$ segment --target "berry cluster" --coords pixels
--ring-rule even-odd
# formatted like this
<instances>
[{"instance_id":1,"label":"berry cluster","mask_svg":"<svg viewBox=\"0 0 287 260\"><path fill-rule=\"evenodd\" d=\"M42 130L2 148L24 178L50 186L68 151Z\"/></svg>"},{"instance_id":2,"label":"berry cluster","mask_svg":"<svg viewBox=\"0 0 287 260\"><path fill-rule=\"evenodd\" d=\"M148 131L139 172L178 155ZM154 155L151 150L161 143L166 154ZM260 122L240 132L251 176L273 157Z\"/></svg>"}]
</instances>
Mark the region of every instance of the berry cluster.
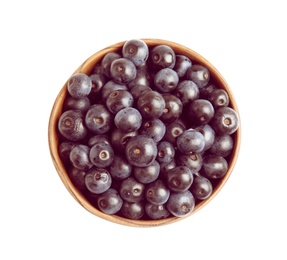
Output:
<instances>
[{"instance_id":1,"label":"berry cluster","mask_svg":"<svg viewBox=\"0 0 287 260\"><path fill-rule=\"evenodd\" d=\"M229 96L225 90L217 87L208 69L201 64L194 63L189 57L176 52L167 45L148 46L143 40L133 39L126 42L118 52L110 52L105 55L89 75L76 73L70 77L67 83L68 93L63 105L63 110L58 122L59 140L59 154L73 183L96 208L107 214L116 214L129 219L159 219L171 216L182 217L192 212L197 203L208 198L218 182L228 171L228 163L234 144L233 133L238 129L239 121L236 111L229 106Z\"/></svg>"}]
</instances>

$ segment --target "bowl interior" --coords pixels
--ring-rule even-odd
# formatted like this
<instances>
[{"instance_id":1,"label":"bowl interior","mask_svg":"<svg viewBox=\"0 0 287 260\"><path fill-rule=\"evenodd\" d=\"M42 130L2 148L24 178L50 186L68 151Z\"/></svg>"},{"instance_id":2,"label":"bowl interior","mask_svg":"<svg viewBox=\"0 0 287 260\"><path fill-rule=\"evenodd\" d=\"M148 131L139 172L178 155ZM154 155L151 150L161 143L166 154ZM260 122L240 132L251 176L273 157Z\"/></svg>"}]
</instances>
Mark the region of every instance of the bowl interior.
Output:
<instances>
[{"instance_id":1,"label":"bowl interior","mask_svg":"<svg viewBox=\"0 0 287 260\"><path fill-rule=\"evenodd\" d=\"M67 95L67 81L60 91L54 103L49 120L48 133L48 138L51 157L55 167L62 181L67 189L75 199L79 203L87 210L93 214L100 217L113 222L129 226L146 227L158 226L174 222L184 218L173 217L157 220L131 220L115 215L108 215L95 208L73 184L70 179L63 163L60 158L58 151L59 139L59 134L57 128L58 121L61 115L64 101ZM190 58L195 63L200 63L208 68L214 83L220 88L224 89L229 95L230 102L229 106L235 110L239 114L235 99L229 86L217 69L204 58L193 50L174 42L157 39L143 39L149 47L152 47L161 44L169 45L174 50L176 54L182 54ZM228 179L235 165L239 151L240 145L240 139L241 129L239 125L238 130L232 135L234 139L234 147L229 159L229 168L226 174L217 184L214 188L213 192L209 198L198 203L192 212L189 216L196 212L212 200L221 189ZM103 49L94 54L81 64L74 73L80 72L89 75L96 64L100 62L104 55L110 52L119 51L125 42L121 42Z\"/></svg>"}]
</instances>

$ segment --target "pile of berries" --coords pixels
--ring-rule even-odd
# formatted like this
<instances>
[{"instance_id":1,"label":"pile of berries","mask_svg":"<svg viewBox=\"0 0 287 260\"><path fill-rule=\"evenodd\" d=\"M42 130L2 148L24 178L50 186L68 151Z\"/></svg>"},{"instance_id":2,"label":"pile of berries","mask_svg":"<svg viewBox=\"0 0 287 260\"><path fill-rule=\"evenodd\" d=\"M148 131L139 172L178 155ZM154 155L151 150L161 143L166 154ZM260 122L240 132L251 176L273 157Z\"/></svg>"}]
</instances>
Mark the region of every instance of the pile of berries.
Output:
<instances>
[{"instance_id":1,"label":"pile of berries","mask_svg":"<svg viewBox=\"0 0 287 260\"><path fill-rule=\"evenodd\" d=\"M191 213L197 203L206 199L211 195L218 182L228 172L228 163L234 147L234 134L239 125L239 119L235 110L230 107L228 93L216 85L208 69L204 65L196 63L186 56L176 52L167 45L161 44L151 47L142 40L134 39L125 42L119 52L108 52L94 67L90 74L74 73L67 82L67 96L64 101L62 113L58 121L59 143L59 154L73 184L90 202L94 207L107 214L114 214L130 219L160 219L173 216L182 217Z\"/></svg>"}]
</instances>

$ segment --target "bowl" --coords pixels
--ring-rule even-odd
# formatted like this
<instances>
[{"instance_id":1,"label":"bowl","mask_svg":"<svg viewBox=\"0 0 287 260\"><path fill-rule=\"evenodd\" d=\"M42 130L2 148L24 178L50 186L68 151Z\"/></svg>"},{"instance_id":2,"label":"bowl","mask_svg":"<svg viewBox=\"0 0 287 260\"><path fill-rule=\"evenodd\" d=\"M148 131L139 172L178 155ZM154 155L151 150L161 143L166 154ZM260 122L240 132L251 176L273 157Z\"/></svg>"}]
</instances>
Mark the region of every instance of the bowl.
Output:
<instances>
[{"instance_id":1,"label":"bowl","mask_svg":"<svg viewBox=\"0 0 287 260\"><path fill-rule=\"evenodd\" d=\"M50 152L53 163L58 174L64 185L68 191L81 206L96 216L112 222L128 226L139 227L152 227L170 224L183 219L192 215L208 204L217 194L223 187L230 176L236 163L240 146L240 139L241 129L240 125L235 133L232 134L234 145L228 160L229 167L227 173L217 183L213 190L212 194L205 200L198 202L191 213L184 217L177 217L173 216L163 219L149 220L135 220L129 219L116 215L109 215L104 213L94 206L85 196L81 191L76 188L70 179L64 164L61 159L58 150L59 142L58 121L61 115L65 99L68 95L67 88L67 81L61 89L57 97L56 98L50 115L48 129L48 139ZM220 88L225 90L229 96L229 107L232 108L239 114L235 99L230 88L224 78L212 64L196 52L189 48L175 42L159 39L142 39L150 48L162 44L170 46L176 54L181 54L186 56L191 59L195 63L203 64L209 71L214 83ZM99 64L102 59L107 53L120 51L126 41L123 41L112 45L101 50L92 55L77 68L74 73L84 73L88 75L91 74L96 64Z\"/></svg>"}]
</instances>

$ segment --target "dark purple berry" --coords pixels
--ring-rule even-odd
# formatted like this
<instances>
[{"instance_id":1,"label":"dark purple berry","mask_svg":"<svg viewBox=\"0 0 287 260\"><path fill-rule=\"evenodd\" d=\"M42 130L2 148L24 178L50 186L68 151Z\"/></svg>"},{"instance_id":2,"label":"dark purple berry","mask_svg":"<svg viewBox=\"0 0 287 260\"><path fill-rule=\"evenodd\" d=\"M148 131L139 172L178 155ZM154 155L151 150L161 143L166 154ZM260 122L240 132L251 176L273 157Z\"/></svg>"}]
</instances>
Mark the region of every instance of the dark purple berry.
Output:
<instances>
[{"instance_id":1,"label":"dark purple berry","mask_svg":"<svg viewBox=\"0 0 287 260\"><path fill-rule=\"evenodd\" d=\"M229 107L221 107L216 110L214 117L210 123L213 128L218 135L227 134L232 134L238 129L239 125L239 118L237 112L233 109Z\"/></svg>"},{"instance_id":2,"label":"dark purple berry","mask_svg":"<svg viewBox=\"0 0 287 260\"><path fill-rule=\"evenodd\" d=\"M124 58L121 58L114 60L111 64L110 70L111 74L111 78L116 82L120 84L126 84L133 80L136 76L136 68L134 64L131 60Z\"/></svg>"},{"instance_id":3,"label":"dark purple berry","mask_svg":"<svg viewBox=\"0 0 287 260\"><path fill-rule=\"evenodd\" d=\"M210 179L217 179L221 178L227 173L228 169L228 164L226 160L224 157L216 155L208 155L203 158L203 164L201 169L200 172L201 173L206 177Z\"/></svg>"},{"instance_id":4,"label":"dark purple berry","mask_svg":"<svg viewBox=\"0 0 287 260\"><path fill-rule=\"evenodd\" d=\"M209 82L210 76L209 72L207 68L201 65L197 64L196 64L194 65L193 65L188 69L186 73L186 77L188 80L192 80L199 88L205 87Z\"/></svg>"},{"instance_id":5,"label":"dark purple berry","mask_svg":"<svg viewBox=\"0 0 287 260\"><path fill-rule=\"evenodd\" d=\"M147 202L145 205L145 211L149 218L156 220L159 219L164 219L170 216L170 213L167 208L165 204L161 205L155 205L151 203Z\"/></svg>"},{"instance_id":6,"label":"dark purple berry","mask_svg":"<svg viewBox=\"0 0 287 260\"><path fill-rule=\"evenodd\" d=\"M89 157L92 164L99 168L104 168L110 165L112 162L114 158L114 152L112 147L110 144L110 143L104 141L100 141L96 143L90 148Z\"/></svg>"},{"instance_id":7,"label":"dark purple berry","mask_svg":"<svg viewBox=\"0 0 287 260\"><path fill-rule=\"evenodd\" d=\"M144 167L135 167L134 166L133 173L136 179L140 182L144 184L150 183L156 180L158 177L160 173L160 167L159 163L155 160L148 166Z\"/></svg>"},{"instance_id":8,"label":"dark purple berry","mask_svg":"<svg viewBox=\"0 0 287 260\"><path fill-rule=\"evenodd\" d=\"M129 163L135 166L140 167L145 167L150 165L155 159L157 155L157 147L155 141L151 138L144 135L138 135L133 137L128 141L128 142L126 146L125 153L127 159Z\"/></svg>"},{"instance_id":9,"label":"dark purple berry","mask_svg":"<svg viewBox=\"0 0 287 260\"><path fill-rule=\"evenodd\" d=\"M122 57L119 53L114 52L110 52L106 54L103 58L101 62L101 66L104 74L106 77L111 77L111 71L110 73L111 64L113 61Z\"/></svg>"},{"instance_id":10,"label":"dark purple berry","mask_svg":"<svg viewBox=\"0 0 287 260\"><path fill-rule=\"evenodd\" d=\"M132 173L132 165L128 163L128 162L124 156L115 155L115 156L110 166L109 171L112 177L117 180L122 180L128 178Z\"/></svg>"},{"instance_id":11,"label":"dark purple berry","mask_svg":"<svg viewBox=\"0 0 287 260\"><path fill-rule=\"evenodd\" d=\"M133 97L129 91L123 90L115 90L110 94L106 101L106 105L108 109L111 113L115 114L121 110L122 109L128 107L132 107L133 105L134 100Z\"/></svg>"},{"instance_id":12,"label":"dark purple berry","mask_svg":"<svg viewBox=\"0 0 287 260\"><path fill-rule=\"evenodd\" d=\"M124 202L121 209L121 215L126 218L131 219L137 220L138 219L142 218L145 212L144 204L142 201L138 202L132 202L124 201Z\"/></svg>"},{"instance_id":13,"label":"dark purple berry","mask_svg":"<svg viewBox=\"0 0 287 260\"><path fill-rule=\"evenodd\" d=\"M76 144L72 149L69 156L71 164L76 168L80 170L84 170L85 171L90 169L93 165L91 162L89 157L90 149L88 146L81 144Z\"/></svg>"},{"instance_id":14,"label":"dark purple berry","mask_svg":"<svg viewBox=\"0 0 287 260\"><path fill-rule=\"evenodd\" d=\"M166 45L158 45L154 47L153 47L150 53L149 60L151 65L155 70L159 70L163 68L172 68L176 65L175 64L176 59L175 54L172 48Z\"/></svg>"},{"instance_id":15,"label":"dark purple berry","mask_svg":"<svg viewBox=\"0 0 287 260\"><path fill-rule=\"evenodd\" d=\"M96 194L100 194L104 192L110 188L112 181L111 175L110 174L106 169L100 168L95 168L93 167L86 173L85 178L85 184L88 190L92 193Z\"/></svg>"},{"instance_id":16,"label":"dark purple berry","mask_svg":"<svg viewBox=\"0 0 287 260\"><path fill-rule=\"evenodd\" d=\"M172 192L170 195L169 199L166 204L168 209L171 213L173 215L177 217L182 217L186 216L192 212L195 206L195 200L192 194L192 193L188 190L184 192Z\"/></svg>"},{"instance_id":17,"label":"dark purple berry","mask_svg":"<svg viewBox=\"0 0 287 260\"><path fill-rule=\"evenodd\" d=\"M177 139L177 147L181 153L185 154L194 153L198 153L202 152L205 146L205 141L204 137L200 132L193 129L187 129L189 130L185 130Z\"/></svg>"},{"instance_id":18,"label":"dark purple berry","mask_svg":"<svg viewBox=\"0 0 287 260\"><path fill-rule=\"evenodd\" d=\"M234 144L233 138L229 135L225 135L227 134L223 135L216 136L213 144L210 148L209 150L211 154L218 155L223 157L227 157L231 152L233 148Z\"/></svg>"},{"instance_id":19,"label":"dark purple berry","mask_svg":"<svg viewBox=\"0 0 287 260\"><path fill-rule=\"evenodd\" d=\"M158 91L165 93L166 92L170 92L176 88L179 81L179 78L177 73L173 70L169 68L165 68L160 70L155 74L154 79L154 84Z\"/></svg>"},{"instance_id":20,"label":"dark purple berry","mask_svg":"<svg viewBox=\"0 0 287 260\"><path fill-rule=\"evenodd\" d=\"M185 76L187 70L192 66L192 62L191 61L187 56L178 54L177 56L176 54L176 60L174 68L173 68L177 73L180 78Z\"/></svg>"},{"instance_id":21,"label":"dark purple berry","mask_svg":"<svg viewBox=\"0 0 287 260\"><path fill-rule=\"evenodd\" d=\"M58 124L58 129L61 135L67 139L71 141L79 141L85 138L88 132L86 127L85 127L83 115L81 111L77 110L66 110L60 117Z\"/></svg>"},{"instance_id":22,"label":"dark purple berry","mask_svg":"<svg viewBox=\"0 0 287 260\"><path fill-rule=\"evenodd\" d=\"M204 200L208 198L211 194L213 190L213 188L212 184L209 179L206 178L202 176L195 176L192 184L190 190L195 198L200 200Z\"/></svg>"},{"instance_id":23,"label":"dark purple berry","mask_svg":"<svg viewBox=\"0 0 287 260\"><path fill-rule=\"evenodd\" d=\"M165 107L163 111L163 113L160 117L160 118L165 124L169 124L177 120L181 116L183 109L183 105L180 99L176 97L176 96L169 93L165 93L161 95L163 96L165 103Z\"/></svg>"},{"instance_id":24,"label":"dark purple berry","mask_svg":"<svg viewBox=\"0 0 287 260\"><path fill-rule=\"evenodd\" d=\"M190 121L192 126L198 126L206 124L210 122L214 115L214 109L210 101L203 99L197 99L191 103L188 109L188 113Z\"/></svg>"},{"instance_id":25,"label":"dark purple berry","mask_svg":"<svg viewBox=\"0 0 287 260\"><path fill-rule=\"evenodd\" d=\"M189 168L185 166L178 166L168 171L166 181L168 186L171 191L178 192L183 192L189 189L193 181L193 175Z\"/></svg>"},{"instance_id":26,"label":"dark purple berry","mask_svg":"<svg viewBox=\"0 0 287 260\"><path fill-rule=\"evenodd\" d=\"M67 88L69 93L72 97L77 99L82 98L89 95L90 92L92 87L92 82L90 78L86 74L80 73L75 73L77 74L73 74L69 79L67 85L68 85Z\"/></svg>"},{"instance_id":27,"label":"dark purple berry","mask_svg":"<svg viewBox=\"0 0 287 260\"><path fill-rule=\"evenodd\" d=\"M141 135L145 135L151 138L156 142L158 142L162 139L165 134L166 130L166 126L165 125L160 119L156 118L156 119L145 120L142 125L139 131L139 132Z\"/></svg>"},{"instance_id":28,"label":"dark purple berry","mask_svg":"<svg viewBox=\"0 0 287 260\"><path fill-rule=\"evenodd\" d=\"M100 210L105 213L111 215L111 214L115 214L121 210L123 204L123 200L117 191L117 190L111 188L107 190L99 195L97 199L97 204Z\"/></svg>"},{"instance_id":29,"label":"dark purple berry","mask_svg":"<svg viewBox=\"0 0 287 260\"><path fill-rule=\"evenodd\" d=\"M175 90L175 94L181 101L183 105L185 105L189 104L193 101L199 98L199 90L197 86L193 81L189 80L184 80L180 82Z\"/></svg>"},{"instance_id":30,"label":"dark purple berry","mask_svg":"<svg viewBox=\"0 0 287 260\"><path fill-rule=\"evenodd\" d=\"M142 117L139 111L136 109L132 107L127 107L117 112L114 118L114 122L117 128L121 130L123 132L131 132L136 131L141 127L142 121Z\"/></svg>"},{"instance_id":31,"label":"dark purple berry","mask_svg":"<svg viewBox=\"0 0 287 260\"><path fill-rule=\"evenodd\" d=\"M163 97L161 94L157 92L152 90L153 91L147 91L143 93L143 95L138 98L137 107L143 117L149 119L155 118L159 118L163 113L165 108L165 102Z\"/></svg>"},{"instance_id":32,"label":"dark purple berry","mask_svg":"<svg viewBox=\"0 0 287 260\"><path fill-rule=\"evenodd\" d=\"M145 198L151 203L155 205L161 205L167 202L168 199L170 195L170 191L169 189L163 181L158 179L151 183L146 186L145 193Z\"/></svg>"},{"instance_id":33,"label":"dark purple berry","mask_svg":"<svg viewBox=\"0 0 287 260\"><path fill-rule=\"evenodd\" d=\"M229 97L226 91L222 89L215 89L209 94L208 99L212 104L215 109L221 107L225 107L229 105Z\"/></svg>"},{"instance_id":34,"label":"dark purple berry","mask_svg":"<svg viewBox=\"0 0 287 260\"><path fill-rule=\"evenodd\" d=\"M82 191L86 190L85 179L85 177L86 171L80 170L74 167L71 167L68 172L68 174L72 182L75 186L77 188Z\"/></svg>"},{"instance_id":35,"label":"dark purple berry","mask_svg":"<svg viewBox=\"0 0 287 260\"><path fill-rule=\"evenodd\" d=\"M177 160L177 164L179 165L188 167L192 173L196 173L202 168L203 160L201 154L197 154L193 153L191 154L182 154L178 156Z\"/></svg>"},{"instance_id":36,"label":"dark purple berry","mask_svg":"<svg viewBox=\"0 0 287 260\"><path fill-rule=\"evenodd\" d=\"M165 141L161 141L157 146L158 149L157 158L156 158L159 163L167 163L171 161L175 156L175 149L173 145L169 142Z\"/></svg>"},{"instance_id":37,"label":"dark purple berry","mask_svg":"<svg viewBox=\"0 0 287 260\"><path fill-rule=\"evenodd\" d=\"M132 61L136 66L139 66L145 63L148 58L149 52L149 50L147 44L143 41L139 39L134 39L126 41L122 48L122 53L123 57L128 59Z\"/></svg>"},{"instance_id":38,"label":"dark purple berry","mask_svg":"<svg viewBox=\"0 0 287 260\"><path fill-rule=\"evenodd\" d=\"M63 106L64 110L71 110L69 109L79 110L85 112L88 110L91 104L90 99L87 97L86 96L78 99L76 99L70 96L66 96L68 97L66 98Z\"/></svg>"},{"instance_id":39,"label":"dark purple berry","mask_svg":"<svg viewBox=\"0 0 287 260\"><path fill-rule=\"evenodd\" d=\"M85 123L88 129L93 133L98 134L102 134L106 133L111 129L112 123L113 118L112 115L104 105L100 104L93 104L89 109L86 114L85 119Z\"/></svg>"},{"instance_id":40,"label":"dark purple berry","mask_svg":"<svg viewBox=\"0 0 287 260\"><path fill-rule=\"evenodd\" d=\"M144 197L144 192L145 186L141 183L137 181L132 177L130 177L128 178L123 180L121 183L119 191L121 196L125 201L130 202L137 202L141 201Z\"/></svg>"}]
</instances>

